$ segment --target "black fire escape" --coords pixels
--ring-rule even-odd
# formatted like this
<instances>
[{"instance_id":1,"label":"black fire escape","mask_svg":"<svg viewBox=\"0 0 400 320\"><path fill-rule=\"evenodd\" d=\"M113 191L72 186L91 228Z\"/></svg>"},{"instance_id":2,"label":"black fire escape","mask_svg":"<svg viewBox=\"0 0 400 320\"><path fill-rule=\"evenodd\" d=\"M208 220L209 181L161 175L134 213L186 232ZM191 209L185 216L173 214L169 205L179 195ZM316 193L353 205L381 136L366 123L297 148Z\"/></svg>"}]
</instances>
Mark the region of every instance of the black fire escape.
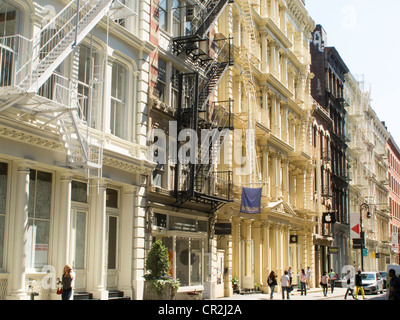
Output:
<instances>
[{"instance_id":1,"label":"black fire escape","mask_svg":"<svg viewBox=\"0 0 400 320\"><path fill-rule=\"evenodd\" d=\"M212 206L210 211L214 211L227 203L233 201L233 194L232 171L216 171L215 159L219 149L217 145L222 146L225 138L233 128L232 101L211 102L211 98L225 72L233 63L231 51L231 39L220 34L215 34L212 41L206 36L230 0L212 0L202 2L186 7L186 17L190 24L191 28L186 30L186 36L173 38L173 50L174 54L184 59L186 64L194 70L193 72L179 74L179 88L177 120L177 139L184 130L190 129L197 133L196 154L184 154L190 159L185 163L179 160L179 152L187 142L177 140L178 160L175 169L175 187L174 192L178 206L188 201L194 201Z\"/></svg>"}]
</instances>

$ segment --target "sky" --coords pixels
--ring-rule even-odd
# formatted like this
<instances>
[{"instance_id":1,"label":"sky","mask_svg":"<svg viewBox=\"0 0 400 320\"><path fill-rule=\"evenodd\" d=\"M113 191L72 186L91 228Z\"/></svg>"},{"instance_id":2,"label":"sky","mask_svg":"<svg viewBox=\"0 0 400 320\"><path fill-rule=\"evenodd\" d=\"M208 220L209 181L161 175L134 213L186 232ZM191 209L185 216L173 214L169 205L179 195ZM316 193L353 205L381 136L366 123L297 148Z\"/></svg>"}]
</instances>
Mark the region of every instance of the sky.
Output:
<instances>
[{"instance_id":1,"label":"sky","mask_svg":"<svg viewBox=\"0 0 400 320\"><path fill-rule=\"evenodd\" d=\"M327 46L335 47L352 74L358 78L363 75L367 88L371 88L371 105L380 120L385 122L388 130L392 135L398 146L400 146L400 25L400 0L305 0L307 9L316 24L321 24L327 34Z\"/></svg>"}]
</instances>

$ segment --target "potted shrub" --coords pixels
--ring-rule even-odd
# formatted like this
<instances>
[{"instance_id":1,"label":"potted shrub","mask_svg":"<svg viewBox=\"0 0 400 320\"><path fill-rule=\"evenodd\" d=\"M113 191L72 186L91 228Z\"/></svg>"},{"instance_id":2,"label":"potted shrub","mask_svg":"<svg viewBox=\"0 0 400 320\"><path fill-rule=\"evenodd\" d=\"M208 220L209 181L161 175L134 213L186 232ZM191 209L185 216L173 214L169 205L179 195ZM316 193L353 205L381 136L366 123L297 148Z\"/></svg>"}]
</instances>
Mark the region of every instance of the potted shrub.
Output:
<instances>
[{"instance_id":1,"label":"potted shrub","mask_svg":"<svg viewBox=\"0 0 400 320\"><path fill-rule=\"evenodd\" d=\"M232 286L234 294L235 293L239 293L240 289L240 287L239 280L235 278L234 278L230 281L232 281Z\"/></svg>"},{"instance_id":2,"label":"potted shrub","mask_svg":"<svg viewBox=\"0 0 400 320\"><path fill-rule=\"evenodd\" d=\"M146 270L144 286L144 300L173 300L180 285L179 281L172 278L169 274L170 265L168 253L168 250L159 239L153 245L147 256L145 266Z\"/></svg>"}]
</instances>

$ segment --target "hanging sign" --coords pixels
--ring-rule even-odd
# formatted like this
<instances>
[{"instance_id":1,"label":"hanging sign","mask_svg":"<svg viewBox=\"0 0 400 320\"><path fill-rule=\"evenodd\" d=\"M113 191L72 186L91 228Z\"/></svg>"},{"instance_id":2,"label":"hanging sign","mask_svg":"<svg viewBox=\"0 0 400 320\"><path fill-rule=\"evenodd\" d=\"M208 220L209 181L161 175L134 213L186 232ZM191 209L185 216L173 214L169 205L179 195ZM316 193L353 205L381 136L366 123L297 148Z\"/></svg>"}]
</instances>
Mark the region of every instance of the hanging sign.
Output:
<instances>
[{"instance_id":1,"label":"hanging sign","mask_svg":"<svg viewBox=\"0 0 400 320\"><path fill-rule=\"evenodd\" d=\"M323 213L323 223L330 224L334 224L336 221L336 213L334 212L325 212L327 213Z\"/></svg>"},{"instance_id":2,"label":"hanging sign","mask_svg":"<svg viewBox=\"0 0 400 320\"><path fill-rule=\"evenodd\" d=\"M262 188L258 188L254 189L250 188L244 188L243 186L242 191L242 196L240 212L244 213L253 214L257 214L261 213L261 200Z\"/></svg>"},{"instance_id":3,"label":"hanging sign","mask_svg":"<svg viewBox=\"0 0 400 320\"><path fill-rule=\"evenodd\" d=\"M361 235L360 234L361 229L360 226L360 212L350 213L350 238L353 239L360 239Z\"/></svg>"}]
</instances>

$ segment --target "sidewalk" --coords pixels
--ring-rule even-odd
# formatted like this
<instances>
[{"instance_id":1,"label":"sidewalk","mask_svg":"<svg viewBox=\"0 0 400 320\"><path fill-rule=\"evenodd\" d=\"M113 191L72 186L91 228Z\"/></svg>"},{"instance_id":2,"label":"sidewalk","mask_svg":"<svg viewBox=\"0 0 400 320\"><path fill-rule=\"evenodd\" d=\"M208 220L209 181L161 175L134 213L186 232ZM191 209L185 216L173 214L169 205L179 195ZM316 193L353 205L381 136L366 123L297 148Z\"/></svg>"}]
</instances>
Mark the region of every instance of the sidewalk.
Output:
<instances>
[{"instance_id":1,"label":"sidewalk","mask_svg":"<svg viewBox=\"0 0 400 320\"><path fill-rule=\"evenodd\" d=\"M323 300L335 298L340 298L344 300L344 297L347 289L345 288L335 287L333 295L329 287L328 295L325 297L323 293L322 288L313 288L307 291L307 296L301 296L301 291L298 291L296 287L290 295L290 300ZM275 292L272 300L270 298L270 294L245 294L243 295L239 294L235 294L231 297L220 298L217 300L269 300L273 301L276 300L282 300L282 292ZM352 300L351 295L347 298ZM286 299L286 292L285 294L285 301Z\"/></svg>"}]
</instances>

